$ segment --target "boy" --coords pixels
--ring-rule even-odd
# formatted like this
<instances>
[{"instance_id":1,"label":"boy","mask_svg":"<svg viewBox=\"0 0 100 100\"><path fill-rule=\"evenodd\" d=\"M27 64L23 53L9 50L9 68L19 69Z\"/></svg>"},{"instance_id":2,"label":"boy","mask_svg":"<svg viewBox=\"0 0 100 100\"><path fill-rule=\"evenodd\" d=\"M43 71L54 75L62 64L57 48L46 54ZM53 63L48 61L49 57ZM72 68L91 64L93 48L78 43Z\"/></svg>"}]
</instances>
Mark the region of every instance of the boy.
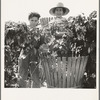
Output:
<instances>
[{"instance_id":1,"label":"boy","mask_svg":"<svg viewBox=\"0 0 100 100\"><path fill-rule=\"evenodd\" d=\"M39 32L38 33L39 29L37 27L39 22L40 14L36 13L37 12L32 12L28 17L29 23L28 28L29 26L29 33L28 33L26 42L29 42L26 44L30 44L26 47L24 47L26 48L22 50L19 57L19 64L18 62L19 68L19 82L18 80L19 87L24 88L29 87L38 88L40 87L39 73L38 62L38 54L37 52L40 45L41 44ZM28 77L31 79L31 83L30 81L28 82L27 83ZM26 52L27 50L28 47L29 49L29 45L31 47L29 51L28 49L28 52ZM28 83L28 86L27 85Z\"/></svg>"}]
</instances>

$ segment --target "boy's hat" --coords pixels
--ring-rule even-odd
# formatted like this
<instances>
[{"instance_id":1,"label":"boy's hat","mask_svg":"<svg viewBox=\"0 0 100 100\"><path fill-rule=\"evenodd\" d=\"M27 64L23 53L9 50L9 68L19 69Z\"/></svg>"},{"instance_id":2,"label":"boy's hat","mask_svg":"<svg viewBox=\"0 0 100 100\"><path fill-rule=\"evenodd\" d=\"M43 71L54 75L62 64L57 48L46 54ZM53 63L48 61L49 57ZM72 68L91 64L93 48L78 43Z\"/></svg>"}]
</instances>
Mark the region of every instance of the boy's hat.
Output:
<instances>
[{"instance_id":1,"label":"boy's hat","mask_svg":"<svg viewBox=\"0 0 100 100\"><path fill-rule=\"evenodd\" d=\"M64 11L65 9L65 13L63 13L63 15L67 15L69 13L69 9L65 7L64 7L63 3L59 2L56 7L51 8L49 11L50 14L54 16L55 16L54 10L57 8L63 8Z\"/></svg>"}]
</instances>

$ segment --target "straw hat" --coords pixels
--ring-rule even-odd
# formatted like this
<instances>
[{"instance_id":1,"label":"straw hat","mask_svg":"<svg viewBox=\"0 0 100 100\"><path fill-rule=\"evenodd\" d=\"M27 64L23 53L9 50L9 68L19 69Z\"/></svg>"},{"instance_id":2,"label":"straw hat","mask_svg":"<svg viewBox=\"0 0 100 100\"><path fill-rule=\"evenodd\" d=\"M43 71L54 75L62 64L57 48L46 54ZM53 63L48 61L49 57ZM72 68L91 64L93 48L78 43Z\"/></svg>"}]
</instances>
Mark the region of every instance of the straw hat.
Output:
<instances>
[{"instance_id":1,"label":"straw hat","mask_svg":"<svg viewBox=\"0 0 100 100\"><path fill-rule=\"evenodd\" d=\"M63 3L59 2L56 7L51 8L49 11L50 14L54 16L55 16L54 10L57 8L63 8L64 11L65 9L65 14L64 12L63 16L68 14L69 13L69 9L65 7L64 7Z\"/></svg>"}]
</instances>

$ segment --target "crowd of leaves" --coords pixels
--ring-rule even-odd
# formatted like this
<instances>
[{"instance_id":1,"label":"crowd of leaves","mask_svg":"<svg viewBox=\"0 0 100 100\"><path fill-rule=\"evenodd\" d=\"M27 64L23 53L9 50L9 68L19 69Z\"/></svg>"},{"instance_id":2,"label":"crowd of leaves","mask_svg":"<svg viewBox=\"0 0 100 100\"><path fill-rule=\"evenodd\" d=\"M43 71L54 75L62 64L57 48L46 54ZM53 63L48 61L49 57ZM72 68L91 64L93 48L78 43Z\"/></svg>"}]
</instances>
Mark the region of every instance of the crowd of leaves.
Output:
<instances>
[{"instance_id":1,"label":"crowd of leaves","mask_svg":"<svg viewBox=\"0 0 100 100\"><path fill-rule=\"evenodd\" d=\"M88 63L86 67L86 71L84 75L83 82L83 87L86 88L95 88L96 86L96 33L97 23L96 16L97 18L97 13L98 12L94 11L88 16L90 17L85 17L84 14L80 15L76 17L69 17L70 28L73 32L74 33L74 37L72 42L73 50L75 55L80 54L82 56L88 55L89 56Z\"/></svg>"},{"instance_id":2,"label":"crowd of leaves","mask_svg":"<svg viewBox=\"0 0 100 100\"><path fill-rule=\"evenodd\" d=\"M93 11L87 18L84 14L76 16L77 17L69 17L66 26L64 26L65 32L57 33L58 27L60 27L56 25L52 27L46 26L40 31L37 29L38 30L34 31L34 35L31 31L30 32L28 27L25 23L17 22L19 23L11 22L6 22L5 25L5 65L4 70L5 68L5 87L17 87L18 69L18 58L22 49L24 49L26 54L34 47L36 48L38 44L37 43L41 36L44 37L44 40L43 38L44 43L40 46L40 45L38 46L39 54L40 55L42 54L46 54L46 56L51 55L56 57L59 56L84 56L88 55L89 56L88 63L86 67L86 71L84 75L83 82L83 88L95 88L96 86L96 28L97 22L96 18L97 16L97 12L95 11Z\"/></svg>"}]
</instances>

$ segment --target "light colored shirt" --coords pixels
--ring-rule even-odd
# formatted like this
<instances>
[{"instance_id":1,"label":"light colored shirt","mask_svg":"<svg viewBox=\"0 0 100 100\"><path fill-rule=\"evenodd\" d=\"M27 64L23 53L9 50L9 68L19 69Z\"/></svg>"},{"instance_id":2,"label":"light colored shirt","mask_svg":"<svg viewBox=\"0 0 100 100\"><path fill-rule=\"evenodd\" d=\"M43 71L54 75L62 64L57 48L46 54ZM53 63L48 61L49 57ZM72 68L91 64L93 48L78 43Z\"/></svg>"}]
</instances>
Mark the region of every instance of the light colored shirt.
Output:
<instances>
[{"instance_id":1,"label":"light colored shirt","mask_svg":"<svg viewBox=\"0 0 100 100\"><path fill-rule=\"evenodd\" d=\"M53 28L51 29L55 30L54 35L56 33L58 35L63 34L61 36L64 34L66 34L70 37L74 36L73 35L73 33L69 30L71 29L67 28L68 24L68 20L67 22L66 18L63 17L59 18L55 17L57 18L55 18L49 22L49 28Z\"/></svg>"},{"instance_id":2,"label":"light colored shirt","mask_svg":"<svg viewBox=\"0 0 100 100\"><path fill-rule=\"evenodd\" d=\"M69 23L67 22L66 18L63 17L59 18L55 17L57 18L55 18L48 23L51 24L55 24L62 25L63 24L64 25Z\"/></svg>"},{"instance_id":3,"label":"light colored shirt","mask_svg":"<svg viewBox=\"0 0 100 100\"><path fill-rule=\"evenodd\" d=\"M62 18L56 18L58 17L55 18L49 22L49 27L52 28L56 29L57 32L65 32L66 27L68 24L68 20L67 22L66 18L60 17Z\"/></svg>"}]
</instances>

